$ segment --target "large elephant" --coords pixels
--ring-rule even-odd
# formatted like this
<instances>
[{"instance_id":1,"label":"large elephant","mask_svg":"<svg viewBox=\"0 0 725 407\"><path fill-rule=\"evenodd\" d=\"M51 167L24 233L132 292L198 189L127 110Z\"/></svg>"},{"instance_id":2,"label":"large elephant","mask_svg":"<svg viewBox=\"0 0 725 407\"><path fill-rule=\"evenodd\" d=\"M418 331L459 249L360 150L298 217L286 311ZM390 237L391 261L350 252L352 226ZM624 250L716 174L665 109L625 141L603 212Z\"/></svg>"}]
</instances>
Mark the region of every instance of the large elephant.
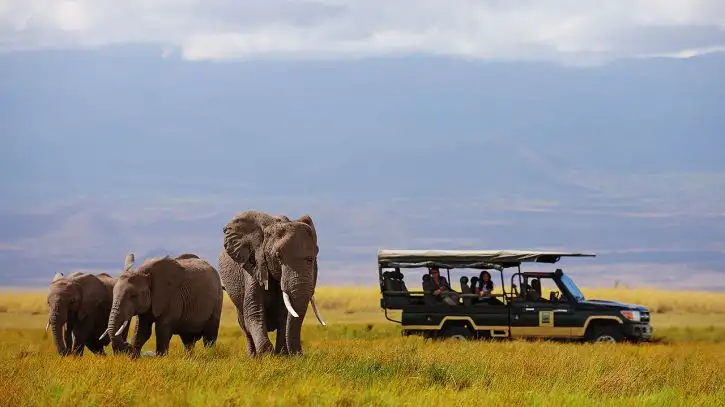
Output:
<instances>
[{"instance_id":1,"label":"large elephant","mask_svg":"<svg viewBox=\"0 0 725 407\"><path fill-rule=\"evenodd\" d=\"M273 216L257 211L241 212L224 226L224 244L218 259L220 274L226 290L237 310L238 322L246 336L248 356L271 352L282 353L301 353L300 330L309 303L321 324L325 325L314 302L314 291L317 280L317 257L318 251L316 230L311 218L306 215L296 220L290 220L284 216ZM276 344L274 349L266 333L277 330Z\"/></svg>"},{"instance_id":2,"label":"large elephant","mask_svg":"<svg viewBox=\"0 0 725 407\"><path fill-rule=\"evenodd\" d=\"M49 310L49 317L46 331L51 326L57 351L61 355L82 355L85 347L95 354L105 355L103 347L110 343L109 338L98 338L106 329L112 302L113 288L116 280L109 275L104 273L96 275L75 272L66 277L61 273L57 273L52 280L47 298ZM129 329L124 329L120 334L125 339Z\"/></svg>"},{"instance_id":3,"label":"large elephant","mask_svg":"<svg viewBox=\"0 0 725 407\"><path fill-rule=\"evenodd\" d=\"M193 254L184 254L174 258L166 257L147 260L136 269L132 267L133 257L128 255L126 270L120 274L113 291L113 301L106 331L112 336L111 341L114 353L130 353L134 356L138 356L142 347L151 335L152 325L155 325L156 343L156 355L165 355L168 351L169 343L173 335L179 335L187 350L191 350L196 342L203 338L204 347L210 347L216 342L220 321L223 297L220 278L216 269L206 261ZM127 326L132 316L137 316L136 330L130 345L118 336Z\"/></svg>"}]
</instances>

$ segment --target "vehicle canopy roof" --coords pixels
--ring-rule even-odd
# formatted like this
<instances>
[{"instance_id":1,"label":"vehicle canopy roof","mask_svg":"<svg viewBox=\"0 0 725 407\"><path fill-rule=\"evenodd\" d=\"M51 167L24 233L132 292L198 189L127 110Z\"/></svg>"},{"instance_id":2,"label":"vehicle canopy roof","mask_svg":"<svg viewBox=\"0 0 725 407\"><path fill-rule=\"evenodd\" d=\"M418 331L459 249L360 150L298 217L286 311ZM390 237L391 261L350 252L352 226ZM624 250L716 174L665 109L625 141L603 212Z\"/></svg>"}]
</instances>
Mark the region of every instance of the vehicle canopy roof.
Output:
<instances>
[{"instance_id":1,"label":"vehicle canopy roof","mask_svg":"<svg viewBox=\"0 0 725 407\"><path fill-rule=\"evenodd\" d=\"M518 267L522 262L555 263L562 257L596 257L594 253L585 253L519 250L397 250L379 249L378 254L378 262L381 267L416 268L423 267L434 267L451 269L456 268L491 269L501 270L508 267Z\"/></svg>"}]
</instances>

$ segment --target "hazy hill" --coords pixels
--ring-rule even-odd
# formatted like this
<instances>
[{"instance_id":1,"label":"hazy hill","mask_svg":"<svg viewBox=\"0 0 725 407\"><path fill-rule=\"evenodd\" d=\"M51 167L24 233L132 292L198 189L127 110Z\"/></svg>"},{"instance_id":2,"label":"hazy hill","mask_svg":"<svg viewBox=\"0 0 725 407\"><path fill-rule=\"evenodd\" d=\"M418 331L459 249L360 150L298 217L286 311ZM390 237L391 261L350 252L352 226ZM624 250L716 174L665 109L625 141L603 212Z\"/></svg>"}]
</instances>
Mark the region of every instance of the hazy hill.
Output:
<instances>
[{"instance_id":1,"label":"hazy hill","mask_svg":"<svg viewBox=\"0 0 725 407\"><path fill-rule=\"evenodd\" d=\"M120 269L126 252L195 251L216 260L221 225L237 211L254 208L297 216L309 212L320 229L321 259L330 272L320 279L325 282L373 281L375 251L380 247L559 247L610 252L591 264L595 271L613 270L602 277L606 282L636 269L631 280L665 285L685 269L699 288L723 287L725 168L722 163L725 85L721 79L725 58L717 55L687 60L643 60L587 69L564 68L539 63L495 64L417 57L327 62L282 62L194 63L156 57L156 51L128 46L89 53L44 51L0 56L0 208L0 284L33 284L67 268Z\"/></svg>"}]
</instances>

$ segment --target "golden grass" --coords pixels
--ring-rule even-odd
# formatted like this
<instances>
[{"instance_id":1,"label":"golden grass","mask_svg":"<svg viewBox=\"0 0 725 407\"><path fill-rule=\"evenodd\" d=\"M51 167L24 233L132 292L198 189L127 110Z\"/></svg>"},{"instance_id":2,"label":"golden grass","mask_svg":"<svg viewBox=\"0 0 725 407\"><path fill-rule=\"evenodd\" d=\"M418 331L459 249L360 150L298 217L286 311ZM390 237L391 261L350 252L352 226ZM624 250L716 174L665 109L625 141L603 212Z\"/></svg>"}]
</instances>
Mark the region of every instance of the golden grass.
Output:
<instances>
[{"instance_id":1,"label":"golden grass","mask_svg":"<svg viewBox=\"0 0 725 407\"><path fill-rule=\"evenodd\" d=\"M644 305L650 308L654 313L670 313L725 314L725 293L721 292L689 291L674 291L649 288L641 288L633 289L623 288L591 289L581 288L586 298L611 300ZM379 310L379 303L380 293L377 287L323 287L316 289L316 301L319 297L318 305L332 309L343 308L352 312L371 311ZM500 289L495 291L500 293Z\"/></svg>"},{"instance_id":2,"label":"golden grass","mask_svg":"<svg viewBox=\"0 0 725 407\"><path fill-rule=\"evenodd\" d=\"M42 338L47 313L44 293L0 293L0 338L0 405L119 405L285 405L390 405L526 405L605 406L659 405L706 406L725 405L725 293L668 292L655 290L584 290L588 297L639 303L655 308L668 304L668 298L676 298L676 307L655 311L655 333L666 341L648 344L599 345L540 341L482 341L470 342L426 341L419 337L402 337L398 326L385 320L379 307L379 292L369 287L319 287L315 297L329 326L321 328L310 311L306 319L303 334L305 356L288 358L268 357L248 361L232 304L226 299L219 341L213 349L203 349L199 342L192 355L186 355L177 336L172 340L171 353L166 357L131 360L123 356L96 357L88 352L81 358L61 358L54 353L51 337ZM708 321L692 327L686 324L698 320ZM154 349L153 336L144 349Z\"/></svg>"},{"instance_id":3,"label":"golden grass","mask_svg":"<svg viewBox=\"0 0 725 407\"><path fill-rule=\"evenodd\" d=\"M582 288L584 295L590 299L604 299L645 305L656 313L670 313L725 314L725 293L721 292L664 290L652 288L620 288L592 289ZM321 286L316 289L316 302L321 309L341 310L350 314L364 312L376 312L380 310L379 304L380 294L378 287L362 286ZM0 291L0 312L47 313L46 298L46 293L42 291L12 292ZM225 311L234 312L234 306L225 294Z\"/></svg>"}]
</instances>

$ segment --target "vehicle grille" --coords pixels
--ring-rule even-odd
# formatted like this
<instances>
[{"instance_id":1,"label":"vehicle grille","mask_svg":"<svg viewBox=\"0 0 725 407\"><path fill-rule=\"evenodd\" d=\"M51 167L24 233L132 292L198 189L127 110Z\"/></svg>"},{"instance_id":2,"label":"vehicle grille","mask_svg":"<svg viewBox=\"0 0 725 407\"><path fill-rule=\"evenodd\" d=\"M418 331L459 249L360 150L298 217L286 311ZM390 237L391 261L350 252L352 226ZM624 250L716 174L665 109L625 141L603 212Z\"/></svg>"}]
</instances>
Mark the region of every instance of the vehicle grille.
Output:
<instances>
[{"instance_id":1,"label":"vehicle grille","mask_svg":"<svg viewBox=\"0 0 725 407\"><path fill-rule=\"evenodd\" d=\"M642 311L640 314L640 318L641 322L649 322L650 320L650 313L647 311Z\"/></svg>"}]
</instances>

